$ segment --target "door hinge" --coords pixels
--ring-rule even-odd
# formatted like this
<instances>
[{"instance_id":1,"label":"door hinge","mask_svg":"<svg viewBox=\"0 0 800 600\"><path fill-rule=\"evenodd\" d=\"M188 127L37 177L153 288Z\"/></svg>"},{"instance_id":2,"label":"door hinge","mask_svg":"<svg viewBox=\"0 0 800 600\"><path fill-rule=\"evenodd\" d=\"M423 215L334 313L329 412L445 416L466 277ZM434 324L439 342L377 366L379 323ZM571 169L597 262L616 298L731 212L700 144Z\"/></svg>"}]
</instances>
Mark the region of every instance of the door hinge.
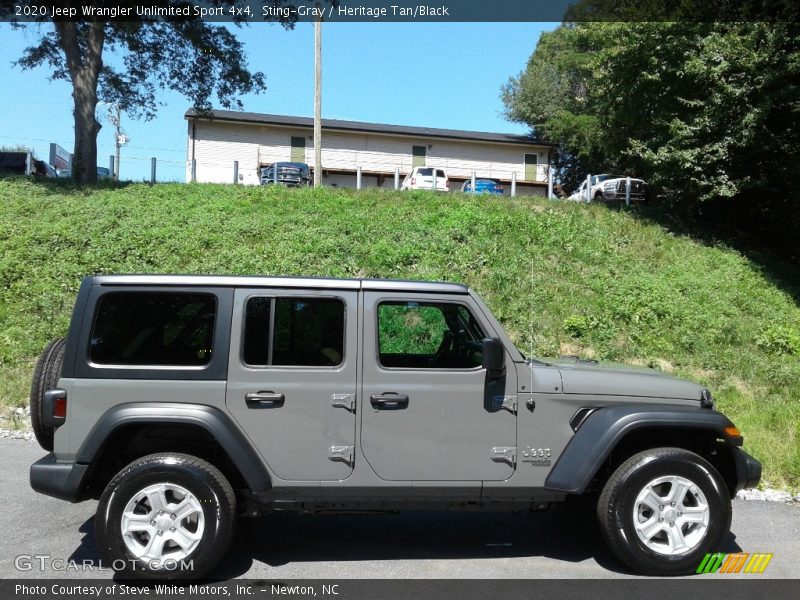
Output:
<instances>
[{"instance_id":1,"label":"door hinge","mask_svg":"<svg viewBox=\"0 0 800 600\"><path fill-rule=\"evenodd\" d=\"M517 396L493 396L493 404L495 408L500 409L505 409L513 414L517 413Z\"/></svg>"},{"instance_id":2,"label":"door hinge","mask_svg":"<svg viewBox=\"0 0 800 600\"><path fill-rule=\"evenodd\" d=\"M516 447L493 447L490 454L491 461L503 461L508 463L514 467L516 460Z\"/></svg>"},{"instance_id":3,"label":"door hinge","mask_svg":"<svg viewBox=\"0 0 800 600\"><path fill-rule=\"evenodd\" d=\"M342 461L352 465L353 460L354 446L331 446L329 449L329 459L333 461Z\"/></svg>"},{"instance_id":4,"label":"door hinge","mask_svg":"<svg viewBox=\"0 0 800 600\"><path fill-rule=\"evenodd\" d=\"M355 394L336 393L331 395L331 405L334 407L338 407L345 408L350 411L355 412Z\"/></svg>"}]
</instances>

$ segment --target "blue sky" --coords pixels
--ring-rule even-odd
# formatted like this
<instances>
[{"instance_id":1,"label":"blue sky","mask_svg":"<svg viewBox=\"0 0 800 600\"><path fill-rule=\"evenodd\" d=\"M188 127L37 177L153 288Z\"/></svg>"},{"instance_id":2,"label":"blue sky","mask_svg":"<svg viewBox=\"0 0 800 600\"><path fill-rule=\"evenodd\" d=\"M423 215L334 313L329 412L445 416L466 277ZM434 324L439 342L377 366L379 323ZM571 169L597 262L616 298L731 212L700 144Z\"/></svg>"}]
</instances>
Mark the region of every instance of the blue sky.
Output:
<instances>
[{"instance_id":1,"label":"blue sky","mask_svg":"<svg viewBox=\"0 0 800 600\"><path fill-rule=\"evenodd\" d=\"M500 132L523 133L526 128L503 119L500 86L524 67L542 31L554 29L555 23L330 23L323 26L323 117L384 123ZM23 145L33 148L39 158L48 158L49 141L56 142L71 151L74 140L70 88L69 83L48 81L49 71L42 67L28 72L12 66L24 48L36 41L35 29L14 30L7 24L0 24L0 102L4 115L0 127L0 146ZM241 98L246 111L305 116L313 115L313 25L302 22L289 32L277 25L259 24L241 29L238 34L245 45L251 69L265 72L268 89L265 93ZM137 180L150 177L150 156L159 159L159 180L184 181L185 165L186 127L183 115L190 102L175 92L161 92L159 99L163 105L152 121L135 120L123 115L123 126L131 141L122 151L121 178ZM111 126L106 124L98 136L99 165L105 166L114 150Z\"/></svg>"}]
</instances>

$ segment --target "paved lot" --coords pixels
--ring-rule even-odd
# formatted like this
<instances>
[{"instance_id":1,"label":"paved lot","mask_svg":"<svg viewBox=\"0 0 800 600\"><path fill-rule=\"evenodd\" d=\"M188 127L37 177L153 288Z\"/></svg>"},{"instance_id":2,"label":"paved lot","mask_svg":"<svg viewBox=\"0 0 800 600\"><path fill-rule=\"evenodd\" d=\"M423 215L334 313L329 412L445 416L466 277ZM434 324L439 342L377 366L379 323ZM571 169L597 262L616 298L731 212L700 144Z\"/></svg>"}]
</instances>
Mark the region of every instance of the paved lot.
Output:
<instances>
[{"instance_id":1,"label":"paved lot","mask_svg":"<svg viewBox=\"0 0 800 600\"><path fill-rule=\"evenodd\" d=\"M605 550L590 510L578 504L536 513L440 513L308 516L281 514L241 521L231 552L214 575L221 579L239 577L266 578L615 578L632 576ZM93 522L95 501L73 505L34 493L28 485L28 466L45 453L34 442L2 439L0 445L3 464L0 468L0 506L0 578L27 577L110 578L110 571L16 570L14 558L20 555L46 555L55 559L94 563L100 558L95 548ZM797 578L800 561L800 508L776 503L735 501L732 534L721 551L771 552L775 555L764 574L756 577Z\"/></svg>"}]
</instances>

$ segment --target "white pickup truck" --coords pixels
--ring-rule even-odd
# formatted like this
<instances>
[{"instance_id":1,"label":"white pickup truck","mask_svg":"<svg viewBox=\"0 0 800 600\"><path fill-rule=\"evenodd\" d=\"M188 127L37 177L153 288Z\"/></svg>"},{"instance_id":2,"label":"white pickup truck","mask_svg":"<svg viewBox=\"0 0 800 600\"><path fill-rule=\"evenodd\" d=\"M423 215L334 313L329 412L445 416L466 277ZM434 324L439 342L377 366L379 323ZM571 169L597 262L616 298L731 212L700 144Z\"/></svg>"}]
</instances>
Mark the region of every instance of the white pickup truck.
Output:
<instances>
[{"instance_id":1,"label":"white pickup truck","mask_svg":"<svg viewBox=\"0 0 800 600\"><path fill-rule=\"evenodd\" d=\"M593 201L600 201L625 200L626 194L627 177L609 174L601 174L590 177L591 187L589 193L589 199ZM630 194L631 201L644 201L646 192L646 183L640 179L631 178L630 183L631 187ZM579 187L568 199L578 201L587 201L587 182L585 179Z\"/></svg>"}]
</instances>

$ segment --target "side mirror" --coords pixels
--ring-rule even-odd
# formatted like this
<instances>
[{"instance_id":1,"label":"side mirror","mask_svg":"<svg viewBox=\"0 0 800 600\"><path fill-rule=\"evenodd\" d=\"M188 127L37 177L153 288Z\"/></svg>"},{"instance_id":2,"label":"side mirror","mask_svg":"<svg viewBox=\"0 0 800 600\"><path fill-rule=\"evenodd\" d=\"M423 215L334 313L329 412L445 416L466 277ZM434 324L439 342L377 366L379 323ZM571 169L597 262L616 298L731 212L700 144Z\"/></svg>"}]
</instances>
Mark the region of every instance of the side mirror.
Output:
<instances>
[{"instance_id":1,"label":"side mirror","mask_svg":"<svg viewBox=\"0 0 800 600\"><path fill-rule=\"evenodd\" d=\"M498 338L485 338L482 343L482 367L487 370L487 374L494 377L502 375L504 368L504 360L505 354L503 345Z\"/></svg>"}]
</instances>

